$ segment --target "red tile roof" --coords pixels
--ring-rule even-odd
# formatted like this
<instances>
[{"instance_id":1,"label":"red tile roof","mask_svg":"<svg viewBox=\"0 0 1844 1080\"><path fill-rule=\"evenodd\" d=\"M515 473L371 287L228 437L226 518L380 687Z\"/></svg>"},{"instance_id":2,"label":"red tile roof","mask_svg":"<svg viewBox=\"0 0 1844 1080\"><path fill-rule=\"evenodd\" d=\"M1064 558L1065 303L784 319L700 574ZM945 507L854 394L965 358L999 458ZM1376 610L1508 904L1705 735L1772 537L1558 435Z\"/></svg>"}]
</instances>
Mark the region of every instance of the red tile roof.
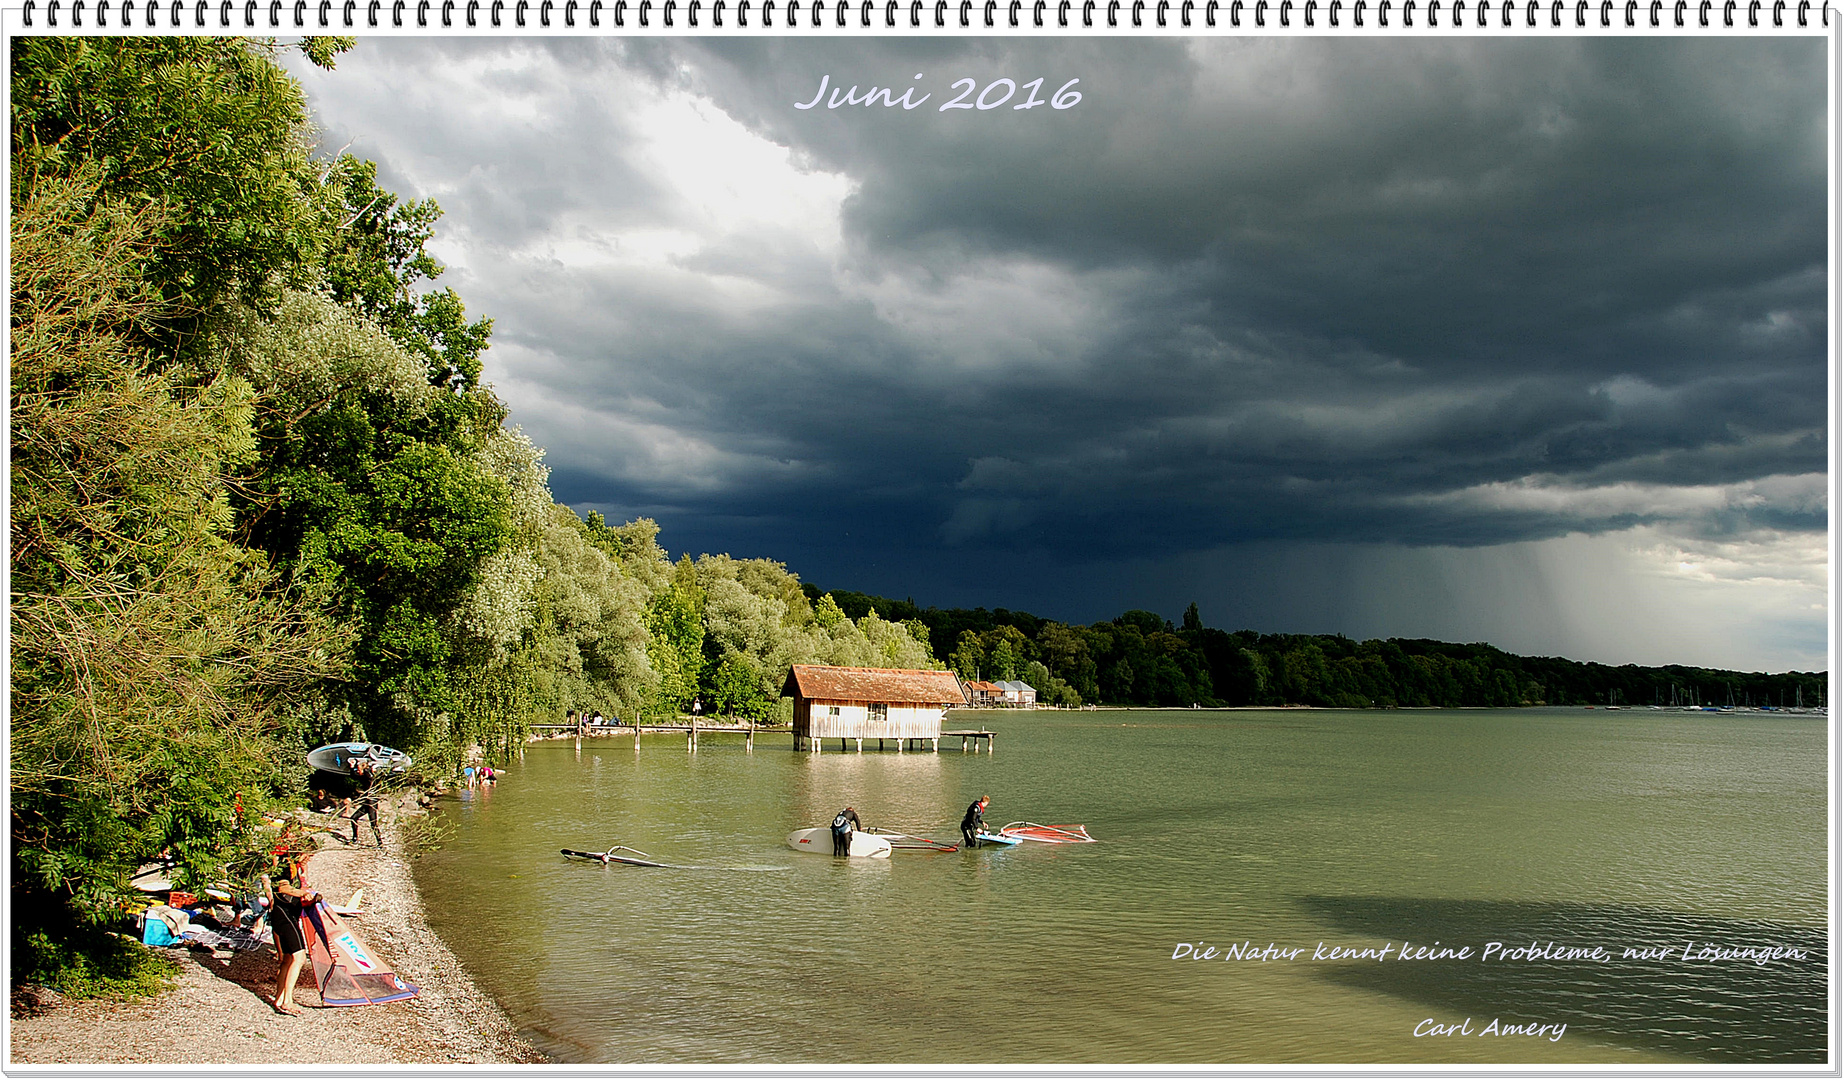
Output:
<instances>
[{"instance_id":1,"label":"red tile roof","mask_svg":"<svg viewBox=\"0 0 1844 1080\"><path fill-rule=\"evenodd\" d=\"M856 668L812 665L793 665L783 690L784 695L816 700L956 705L967 703L954 672L898 669Z\"/></svg>"}]
</instances>

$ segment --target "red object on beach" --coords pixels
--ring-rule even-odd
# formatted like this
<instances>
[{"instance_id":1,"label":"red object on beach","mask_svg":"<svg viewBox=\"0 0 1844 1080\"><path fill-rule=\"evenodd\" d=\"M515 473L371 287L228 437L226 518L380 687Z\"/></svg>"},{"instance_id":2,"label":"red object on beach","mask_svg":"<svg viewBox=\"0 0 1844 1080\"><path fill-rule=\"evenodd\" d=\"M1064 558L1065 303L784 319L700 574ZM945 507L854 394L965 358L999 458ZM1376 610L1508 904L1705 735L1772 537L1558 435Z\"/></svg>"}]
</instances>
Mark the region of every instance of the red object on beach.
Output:
<instances>
[{"instance_id":1,"label":"red object on beach","mask_svg":"<svg viewBox=\"0 0 1844 1080\"><path fill-rule=\"evenodd\" d=\"M387 1003L415 996L420 989L395 972L333 913L323 900L305 908L301 920L322 1003L329 1006L355 1006Z\"/></svg>"},{"instance_id":2,"label":"red object on beach","mask_svg":"<svg viewBox=\"0 0 1844 1080\"><path fill-rule=\"evenodd\" d=\"M1088 835L1085 826L1080 824L1050 826L1029 822L1012 822L999 829L1000 835L1014 837L1018 839L1047 843L1085 843L1096 842L1095 838Z\"/></svg>"}]
</instances>

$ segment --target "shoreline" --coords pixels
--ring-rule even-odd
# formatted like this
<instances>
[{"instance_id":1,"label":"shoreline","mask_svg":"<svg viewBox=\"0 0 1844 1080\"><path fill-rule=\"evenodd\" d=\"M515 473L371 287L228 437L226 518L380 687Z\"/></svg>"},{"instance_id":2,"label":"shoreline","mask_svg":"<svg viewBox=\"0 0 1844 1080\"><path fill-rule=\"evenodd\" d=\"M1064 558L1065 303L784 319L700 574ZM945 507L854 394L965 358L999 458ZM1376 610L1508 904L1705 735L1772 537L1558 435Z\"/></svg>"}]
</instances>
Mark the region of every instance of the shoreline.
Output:
<instances>
[{"instance_id":1,"label":"shoreline","mask_svg":"<svg viewBox=\"0 0 1844 1080\"><path fill-rule=\"evenodd\" d=\"M428 925L425 906L413 879L398 825L402 805L384 821L385 848L352 846L331 837L309 860L305 874L310 885L341 904L363 886L362 915L347 920L366 942L422 992L407 1001L360 1007L321 1007L309 964L296 987L295 1000L305 1008L302 1016L279 1016L269 1005L278 964L272 947L229 955L189 949L160 949L182 968L175 989L145 1001L59 1000L39 1013L11 1016L7 1065L217 1065L536 1064L549 1060L521 1037L501 1007L478 988L454 955ZM331 815L314 815L311 822L326 825Z\"/></svg>"}]
</instances>

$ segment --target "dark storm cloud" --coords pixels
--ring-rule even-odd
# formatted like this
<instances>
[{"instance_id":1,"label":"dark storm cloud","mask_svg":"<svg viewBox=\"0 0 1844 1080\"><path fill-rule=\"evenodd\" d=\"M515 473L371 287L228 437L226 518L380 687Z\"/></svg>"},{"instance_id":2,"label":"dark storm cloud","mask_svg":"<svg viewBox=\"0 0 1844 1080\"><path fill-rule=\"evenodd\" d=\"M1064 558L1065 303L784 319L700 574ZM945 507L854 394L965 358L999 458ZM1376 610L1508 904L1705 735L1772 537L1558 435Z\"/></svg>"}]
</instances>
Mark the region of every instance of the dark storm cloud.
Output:
<instances>
[{"instance_id":1,"label":"dark storm cloud","mask_svg":"<svg viewBox=\"0 0 1844 1080\"><path fill-rule=\"evenodd\" d=\"M1661 522L1695 535L1824 528L1825 506L1800 489L1747 487L1762 478L1824 472L1824 43L1812 40L1248 41L826 40L368 42L338 76L312 84L334 134L350 130L406 189L439 188L469 301L497 320L493 373L513 400L539 403L513 417L550 449L557 495L570 503L668 517L673 547L773 555L801 566L865 569L872 548L923 591L1001 552L1065 564L1277 539L1483 546ZM631 148L650 136L621 86L639 72L662 94L702 100L792 153L806 170L848 178L839 252L812 227L694 223L702 208ZM1041 98L1079 77L1077 108L938 112L958 77L1043 81ZM380 118L336 97L351 68L387 87L442 80L449 65L483 71L473 83L392 100L391 135L370 135ZM913 87L933 95L921 109L793 107L812 98L823 74L832 88ZM698 232L663 272L600 259L651 228Z\"/></svg>"},{"instance_id":2,"label":"dark storm cloud","mask_svg":"<svg viewBox=\"0 0 1844 1080\"><path fill-rule=\"evenodd\" d=\"M949 403L892 397L896 388L845 363L840 396L872 408L901 399L904 413L879 417L888 456L853 439L816 456L876 456L869 469L953 463L907 530L945 513L944 540L1131 550L1265 536L1355 537L1425 543L1493 543L1654 519L1648 510L1613 516L1416 509L1411 497L1541 473L1590 485L1626 482L1705 484L1823 470L1823 54L1816 42L1629 42L1302 42L912 43L842 52L832 43L719 41L677 51L667 77L690 80L742 120L861 182L844 215L859 273L951 275L982 260L1042 260L1077 274L1123 268L1118 319L1053 372L1018 364L962 375L981 391ZM935 90L951 76L1082 78L1080 110L992 115L787 107L810 98L823 73L842 86L906 85L917 70ZM1759 514L1796 527L1823 528L1821 508Z\"/></svg>"}]
</instances>

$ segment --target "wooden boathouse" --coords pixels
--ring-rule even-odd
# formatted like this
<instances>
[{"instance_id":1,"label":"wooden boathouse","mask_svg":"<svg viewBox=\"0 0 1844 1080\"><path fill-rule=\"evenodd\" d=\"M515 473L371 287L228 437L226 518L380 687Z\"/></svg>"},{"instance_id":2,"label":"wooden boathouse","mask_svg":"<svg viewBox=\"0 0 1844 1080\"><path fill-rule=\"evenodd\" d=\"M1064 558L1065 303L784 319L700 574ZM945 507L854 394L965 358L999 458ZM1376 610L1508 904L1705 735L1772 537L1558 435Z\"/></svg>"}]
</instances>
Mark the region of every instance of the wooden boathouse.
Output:
<instances>
[{"instance_id":1,"label":"wooden boathouse","mask_svg":"<svg viewBox=\"0 0 1844 1080\"><path fill-rule=\"evenodd\" d=\"M820 750L822 740L839 738L842 751L850 739L861 753L865 740L894 740L900 752L909 741L927 741L938 751L945 709L968 704L961 684L954 672L898 669L854 668L813 665L793 665L781 693L793 699L793 727L796 749Z\"/></svg>"}]
</instances>

